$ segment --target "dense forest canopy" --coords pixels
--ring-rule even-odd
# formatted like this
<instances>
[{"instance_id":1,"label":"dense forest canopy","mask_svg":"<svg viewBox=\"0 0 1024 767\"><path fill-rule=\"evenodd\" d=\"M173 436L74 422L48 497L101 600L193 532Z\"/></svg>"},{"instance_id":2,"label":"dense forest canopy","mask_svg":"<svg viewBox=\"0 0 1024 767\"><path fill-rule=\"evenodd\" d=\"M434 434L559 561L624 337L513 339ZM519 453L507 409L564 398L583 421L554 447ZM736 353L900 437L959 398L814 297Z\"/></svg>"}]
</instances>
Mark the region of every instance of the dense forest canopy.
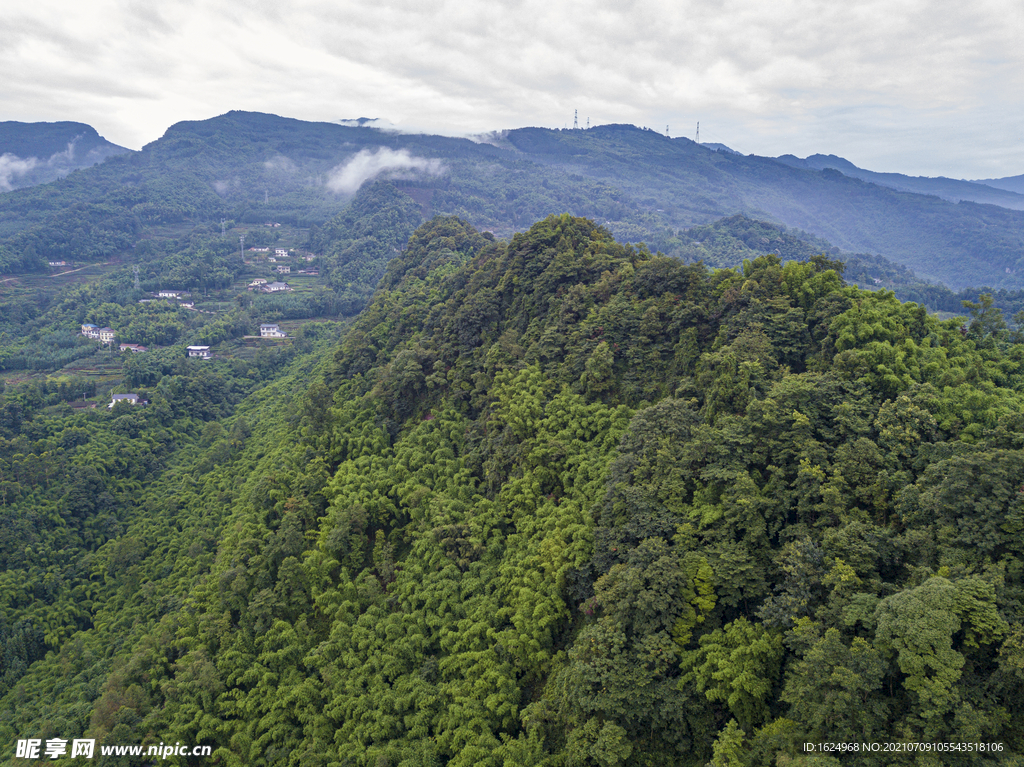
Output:
<instances>
[{"instance_id":1,"label":"dense forest canopy","mask_svg":"<svg viewBox=\"0 0 1024 767\"><path fill-rule=\"evenodd\" d=\"M149 406L72 412L80 381L10 385L0 396L0 696L0 739L87 735L108 743L185 742L212 746L215 763L234 765L663 765L1014 764L1024 756L1024 500L1024 349L989 296L971 303L968 319L941 321L884 289L872 293L844 283L842 262L743 220L729 230L691 231L679 246L711 252L777 238L795 260L758 254L733 269L715 269L617 242L605 227L567 215L549 217L505 241L452 217L435 217L414 231L401 252L384 256L419 213L384 186L373 193L393 201L384 236L359 228L375 204L319 231L339 284L351 282L355 248L388 264L369 304L350 325L312 324L297 342L249 364L169 358L137 374ZM805 742L984 743L999 751L804 754Z\"/></svg>"}]
</instances>

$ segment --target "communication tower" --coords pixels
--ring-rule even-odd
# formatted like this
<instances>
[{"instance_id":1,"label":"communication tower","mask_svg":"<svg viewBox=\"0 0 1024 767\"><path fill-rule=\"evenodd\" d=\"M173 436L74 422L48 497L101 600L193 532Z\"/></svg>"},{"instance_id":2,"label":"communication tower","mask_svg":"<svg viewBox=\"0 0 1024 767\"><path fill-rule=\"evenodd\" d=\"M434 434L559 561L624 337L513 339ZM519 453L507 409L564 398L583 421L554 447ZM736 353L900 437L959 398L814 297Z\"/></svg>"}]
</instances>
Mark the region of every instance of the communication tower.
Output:
<instances>
[{"instance_id":1,"label":"communication tower","mask_svg":"<svg viewBox=\"0 0 1024 767\"><path fill-rule=\"evenodd\" d=\"M578 126L578 110L574 110L574 122L573 129L574 131L579 129Z\"/></svg>"},{"instance_id":2,"label":"communication tower","mask_svg":"<svg viewBox=\"0 0 1024 767\"><path fill-rule=\"evenodd\" d=\"M699 128L699 121L697 122L696 137L696 143L700 145Z\"/></svg>"}]
</instances>

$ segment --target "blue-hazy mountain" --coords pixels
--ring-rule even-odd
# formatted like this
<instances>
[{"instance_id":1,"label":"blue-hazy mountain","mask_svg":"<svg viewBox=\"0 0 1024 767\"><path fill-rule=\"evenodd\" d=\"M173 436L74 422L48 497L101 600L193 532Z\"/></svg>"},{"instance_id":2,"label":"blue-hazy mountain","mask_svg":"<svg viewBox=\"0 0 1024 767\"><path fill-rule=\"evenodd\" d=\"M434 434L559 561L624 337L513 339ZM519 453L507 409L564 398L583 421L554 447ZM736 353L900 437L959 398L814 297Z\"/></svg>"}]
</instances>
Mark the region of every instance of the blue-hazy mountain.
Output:
<instances>
[{"instance_id":1,"label":"blue-hazy mountain","mask_svg":"<svg viewBox=\"0 0 1024 767\"><path fill-rule=\"evenodd\" d=\"M8 121L0 123L0 191L29 187L56 180L78 169L94 166L110 157L131 151L103 139L92 126L76 122L30 123Z\"/></svg>"},{"instance_id":2,"label":"blue-hazy mountain","mask_svg":"<svg viewBox=\"0 0 1024 767\"><path fill-rule=\"evenodd\" d=\"M776 158L779 162L796 167L817 170L832 168L848 176L898 190L937 196L948 201L957 202L962 200L995 205L1015 210L1024 210L1024 176L1016 177L1021 180L1015 188L1012 183L1002 184L997 182L1012 182L1013 179L998 179L994 182L984 181L969 181L940 177L918 177L895 173L882 173L863 169L843 158L833 155L815 154L803 159L788 154Z\"/></svg>"},{"instance_id":3,"label":"blue-hazy mountain","mask_svg":"<svg viewBox=\"0 0 1024 767\"><path fill-rule=\"evenodd\" d=\"M1024 195L1024 174L1020 175L995 179L986 179L973 181L977 184L981 184L996 188L1013 192Z\"/></svg>"}]
</instances>

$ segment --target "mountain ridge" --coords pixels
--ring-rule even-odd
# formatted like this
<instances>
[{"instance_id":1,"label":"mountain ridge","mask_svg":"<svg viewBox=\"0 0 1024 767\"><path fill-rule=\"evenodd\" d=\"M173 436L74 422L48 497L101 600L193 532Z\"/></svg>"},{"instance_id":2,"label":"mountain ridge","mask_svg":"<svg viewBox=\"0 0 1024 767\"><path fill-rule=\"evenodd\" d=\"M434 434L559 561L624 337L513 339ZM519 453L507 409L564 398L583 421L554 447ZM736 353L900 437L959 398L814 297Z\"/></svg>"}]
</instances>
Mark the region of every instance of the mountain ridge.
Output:
<instances>
[{"instance_id":1,"label":"mountain ridge","mask_svg":"<svg viewBox=\"0 0 1024 767\"><path fill-rule=\"evenodd\" d=\"M120 157L50 185L1 194L0 262L43 270L45 259L98 258L129 250L146 228L163 223L232 220L252 223L283 218L305 225L326 222L343 207L346 197L338 190L375 177L391 178L415 192L426 211L459 215L504 238L548 214L563 212L595 218L622 239L660 249L681 229L739 213L821 236L847 252L879 254L955 289L977 284L1009 289L1024 287L1024 212L970 202L953 203L852 178L834 170L793 167L774 159L717 151L682 137L670 138L651 130L618 124L575 130L524 128L504 131L496 143L303 121L261 113L234 111L209 120L179 122L140 152Z\"/></svg>"},{"instance_id":2,"label":"mountain ridge","mask_svg":"<svg viewBox=\"0 0 1024 767\"><path fill-rule=\"evenodd\" d=\"M1024 195L1007 187L997 189L995 184L954 179L945 177L916 177L898 173L870 171L859 167L844 158L833 155L814 154L802 159L791 155L784 155L774 158L780 162L796 167L818 170L832 168L848 176L902 191L934 195L951 202L967 201L995 205L1014 210L1024 210Z\"/></svg>"}]
</instances>

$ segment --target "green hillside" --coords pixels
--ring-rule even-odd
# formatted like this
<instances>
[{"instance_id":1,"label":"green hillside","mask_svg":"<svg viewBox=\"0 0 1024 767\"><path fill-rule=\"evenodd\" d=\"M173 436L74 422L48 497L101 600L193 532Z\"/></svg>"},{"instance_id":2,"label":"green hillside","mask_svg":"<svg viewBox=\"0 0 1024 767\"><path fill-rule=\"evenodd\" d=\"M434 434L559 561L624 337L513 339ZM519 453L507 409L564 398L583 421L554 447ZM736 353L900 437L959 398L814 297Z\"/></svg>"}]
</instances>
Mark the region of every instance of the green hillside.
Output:
<instances>
[{"instance_id":1,"label":"green hillside","mask_svg":"<svg viewBox=\"0 0 1024 767\"><path fill-rule=\"evenodd\" d=\"M178 742L211 746L214 763L233 765L743 765L1014 764L1024 755L1022 576L1024 353L990 305L975 306L970 326L938 321L919 306L843 285L840 264L823 256L782 264L778 256L751 258L737 270L715 270L620 243L589 220L550 216L504 242L455 218L433 218L391 259L368 308L347 328L322 323L259 362L168 360L136 384L152 404L72 412L73 383L11 385L0 400L2 516L0 748L10 764L16 737L94 737L106 744ZM985 744L985 751L803 754L806 743ZM335 268L359 235L349 226Z\"/></svg>"}]
</instances>

